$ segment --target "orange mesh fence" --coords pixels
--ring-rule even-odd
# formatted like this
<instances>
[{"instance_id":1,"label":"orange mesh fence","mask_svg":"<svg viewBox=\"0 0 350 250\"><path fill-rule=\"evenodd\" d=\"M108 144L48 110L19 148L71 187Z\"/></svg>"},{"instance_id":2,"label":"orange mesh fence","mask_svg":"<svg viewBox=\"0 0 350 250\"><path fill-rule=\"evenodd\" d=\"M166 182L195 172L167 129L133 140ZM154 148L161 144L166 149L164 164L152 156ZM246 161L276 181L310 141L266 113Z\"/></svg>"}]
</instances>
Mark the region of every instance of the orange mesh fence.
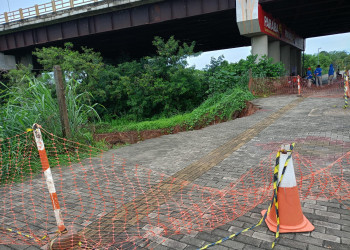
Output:
<instances>
[{"instance_id":1,"label":"orange mesh fence","mask_svg":"<svg viewBox=\"0 0 350 250\"><path fill-rule=\"evenodd\" d=\"M276 151L284 141L255 145L263 148L267 153L257 166L253 166L236 181L221 189L208 188L188 181L180 177L169 176L140 166L131 165L109 152L103 152L96 148L60 138L42 129L47 153L51 167L64 223L69 232L75 232L79 237L79 245L83 248L96 248L131 249L137 247L146 247L152 240L159 243L167 237L176 234L189 234L216 228L243 215L255 207L271 198L273 172ZM11 138L3 139L0 143L0 173L1 179L0 194L1 198L0 215L0 244L11 245L32 245L43 246L49 243L54 237L57 227L51 202L45 181L32 132L27 132ZM293 157L301 199L336 199L341 202L350 199L349 173L348 169L350 160L349 143L338 141L328 141L341 149L327 154L313 154L308 148L320 141L320 145L326 145L327 138L318 137L296 138L296 147ZM78 243L72 240L68 245L72 247Z\"/></svg>"},{"instance_id":2,"label":"orange mesh fence","mask_svg":"<svg viewBox=\"0 0 350 250\"><path fill-rule=\"evenodd\" d=\"M251 92L255 95L261 96L268 95L283 95L298 94L298 76L289 76L291 77L261 78L252 78L249 84L249 88ZM313 81L309 84L308 80L304 78L300 78L300 89L301 95L307 96L318 97L339 97L344 96L344 85L345 79L342 78L334 79L332 84L328 84L326 80L320 88Z\"/></svg>"}]
</instances>

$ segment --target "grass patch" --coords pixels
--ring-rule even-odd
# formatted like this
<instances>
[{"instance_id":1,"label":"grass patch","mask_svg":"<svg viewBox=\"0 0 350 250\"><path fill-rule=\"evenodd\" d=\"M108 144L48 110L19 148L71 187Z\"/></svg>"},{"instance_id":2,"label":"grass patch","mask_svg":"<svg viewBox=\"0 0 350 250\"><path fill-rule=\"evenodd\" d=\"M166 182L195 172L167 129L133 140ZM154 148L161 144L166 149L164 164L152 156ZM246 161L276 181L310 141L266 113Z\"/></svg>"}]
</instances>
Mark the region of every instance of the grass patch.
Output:
<instances>
[{"instance_id":1,"label":"grass patch","mask_svg":"<svg viewBox=\"0 0 350 250\"><path fill-rule=\"evenodd\" d=\"M246 101L254 99L254 97L248 90L237 87L224 93L215 94L210 97L197 108L191 112L174 116L167 118L156 119L158 120L136 122L125 119L118 119L107 122L101 122L96 127L96 133L109 133L116 132L153 130L162 129L170 129L179 126L184 127L189 130L209 124L217 119L222 120L230 120L236 111L241 111L246 105Z\"/></svg>"}]
</instances>

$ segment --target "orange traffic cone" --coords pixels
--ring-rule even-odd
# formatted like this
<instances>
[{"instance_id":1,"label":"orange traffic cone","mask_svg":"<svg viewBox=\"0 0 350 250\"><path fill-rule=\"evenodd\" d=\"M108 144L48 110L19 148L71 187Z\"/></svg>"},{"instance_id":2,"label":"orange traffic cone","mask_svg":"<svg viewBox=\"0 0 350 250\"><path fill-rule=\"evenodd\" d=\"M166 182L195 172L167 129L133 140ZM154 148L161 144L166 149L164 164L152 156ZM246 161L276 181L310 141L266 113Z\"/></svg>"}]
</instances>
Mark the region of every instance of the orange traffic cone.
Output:
<instances>
[{"instance_id":1,"label":"orange traffic cone","mask_svg":"<svg viewBox=\"0 0 350 250\"><path fill-rule=\"evenodd\" d=\"M300 232L309 232L314 230L314 227L309 221L303 214L300 203L298 189L295 176L293 162L292 158L291 158L286 168L283 178L277 191L277 195L279 220L280 223L279 228L279 233ZM277 231L277 220L276 215L275 204L273 204L271 210L267 216L265 221L270 231L275 232ZM279 166L278 181L280 180L282 173L283 167L287 159L289 153L283 153L280 155ZM260 213L263 215L265 214L266 210L264 210Z\"/></svg>"}]
</instances>

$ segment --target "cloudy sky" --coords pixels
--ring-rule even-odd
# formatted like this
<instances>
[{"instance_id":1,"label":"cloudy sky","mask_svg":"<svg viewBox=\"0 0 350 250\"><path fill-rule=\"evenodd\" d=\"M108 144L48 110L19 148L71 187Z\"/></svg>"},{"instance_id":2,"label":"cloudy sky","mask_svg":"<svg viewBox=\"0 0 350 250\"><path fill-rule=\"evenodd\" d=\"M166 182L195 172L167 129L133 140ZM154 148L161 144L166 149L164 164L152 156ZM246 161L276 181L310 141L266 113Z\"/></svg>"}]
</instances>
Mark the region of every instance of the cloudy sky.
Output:
<instances>
[{"instance_id":1,"label":"cloudy sky","mask_svg":"<svg viewBox=\"0 0 350 250\"><path fill-rule=\"evenodd\" d=\"M306 49L305 53L310 54L314 54L318 53L318 48L321 48L320 51L332 51L337 50L339 51L344 50L350 52L350 33L343 33L345 34L340 34L307 39L306 42ZM197 68L201 68L210 62L211 57L217 57L224 54L225 59L231 62L236 62L243 58L246 58L250 53L252 47L243 47L241 48L229 49L217 51L207 52L198 57L189 59L189 63L192 65L196 65ZM7 11L12 11L17 10L20 8L32 7L36 4L48 3L51 0L0 0L0 13Z\"/></svg>"}]
</instances>

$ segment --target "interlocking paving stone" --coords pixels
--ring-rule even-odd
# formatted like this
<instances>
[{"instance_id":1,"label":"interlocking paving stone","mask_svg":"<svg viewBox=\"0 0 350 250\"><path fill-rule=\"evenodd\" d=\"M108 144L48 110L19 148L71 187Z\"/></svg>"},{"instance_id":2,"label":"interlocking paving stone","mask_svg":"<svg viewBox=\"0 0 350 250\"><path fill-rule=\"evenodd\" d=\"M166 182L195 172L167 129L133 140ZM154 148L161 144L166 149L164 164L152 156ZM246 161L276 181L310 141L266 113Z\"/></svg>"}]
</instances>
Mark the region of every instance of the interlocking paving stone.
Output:
<instances>
[{"instance_id":1,"label":"interlocking paving stone","mask_svg":"<svg viewBox=\"0 0 350 250\"><path fill-rule=\"evenodd\" d=\"M327 222L326 221L322 221L314 220L313 223L315 225L324 227L329 228L340 230L341 229L341 225Z\"/></svg>"},{"instance_id":2,"label":"interlocking paving stone","mask_svg":"<svg viewBox=\"0 0 350 250\"><path fill-rule=\"evenodd\" d=\"M336 236L323 233L313 231L312 233L311 231L311 236L315 238L326 240L338 243L340 243L340 237Z\"/></svg>"},{"instance_id":3,"label":"interlocking paving stone","mask_svg":"<svg viewBox=\"0 0 350 250\"><path fill-rule=\"evenodd\" d=\"M255 99L254 102L263 109L251 116L208 127L198 131L190 131L149 140L137 144L111 151L106 153L107 158L116 153L122 158L128 159L129 164L140 164L145 167L188 182L214 188L223 188L236 180L244 173L258 164L261 157L266 151L257 145L279 142L291 141L296 138L317 137L329 137L333 140L343 141L343 145L331 145L328 141L318 142L310 140L304 145L297 149L316 157L321 153L314 148L325 149L333 153L350 151L344 144L350 142L349 132L350 128L347 111L338 111L334 106L341 107L344 100L333 98L298 98L290 96ZM310 200L302 201L305 216L316 226L315 232L298 234L281 234L275 249L314 249L350 249L350 239L349 235L350 221L350 214L346 207L335 200ZM266 202L237 219L209 232L201 232L191 235L175 235L169 239L163 236L155 236L148 248L159 249L194 249L220 239L257 222L261 208L266 208ZM267 229L264 222L260 227L213 247L213 249L270 249L274 234ZM117 213L117 218L128 218L130 227L135 222L133 214L126 215ZM322 107L322 114L318 116L309 116L311 110ZM77 202L74 195L67 199L67 208ZM102 214L103 200L96 200L97 210ZM95 234L92 223L86 230L87 236L90 229L91 236ZM101 215L102 220L108 221L112 216L107 213ZM12 249L26 249L19 246L8 246ZM89 194L82 190L81 195L89 198ZM139 201L141 210L143 201L140 197ZM162 198L158 198L158 202L163 202ZM69 180L69 175L62 175ZM116 219L114 226L118 227ZM83 206L92 205L87 203ZM148 212L151 213L151 207Z\"/></svg>"}]
</instances>

